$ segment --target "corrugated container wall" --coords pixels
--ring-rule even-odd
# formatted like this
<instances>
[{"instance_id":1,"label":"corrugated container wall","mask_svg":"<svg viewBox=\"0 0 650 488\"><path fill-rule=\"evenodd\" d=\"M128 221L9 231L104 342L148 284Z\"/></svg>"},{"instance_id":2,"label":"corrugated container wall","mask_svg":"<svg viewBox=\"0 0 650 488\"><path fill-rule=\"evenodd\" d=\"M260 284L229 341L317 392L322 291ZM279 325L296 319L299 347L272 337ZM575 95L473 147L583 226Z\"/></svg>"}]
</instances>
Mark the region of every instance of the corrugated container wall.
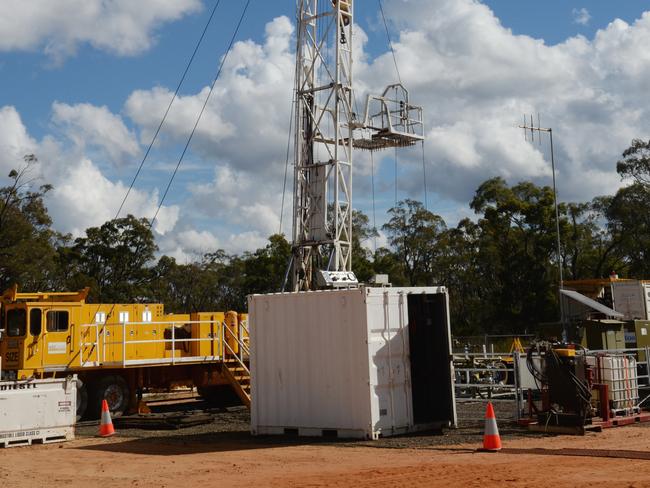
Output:
<instances>
[{"instance_id":1,"label":"corrugated container wall","mask_svg":"<svg viewBox=\"0 0 650 488\"><path fill-rule=\"evenodd\" d=\"M408 288L361 288L249 296L252 389L251 428L253 434L281 434L295 431L300 435L324 435L331 431L341 437L375 438L425 428L456 425L447 291L444 287Z\"/></svg>"}]
</instances>

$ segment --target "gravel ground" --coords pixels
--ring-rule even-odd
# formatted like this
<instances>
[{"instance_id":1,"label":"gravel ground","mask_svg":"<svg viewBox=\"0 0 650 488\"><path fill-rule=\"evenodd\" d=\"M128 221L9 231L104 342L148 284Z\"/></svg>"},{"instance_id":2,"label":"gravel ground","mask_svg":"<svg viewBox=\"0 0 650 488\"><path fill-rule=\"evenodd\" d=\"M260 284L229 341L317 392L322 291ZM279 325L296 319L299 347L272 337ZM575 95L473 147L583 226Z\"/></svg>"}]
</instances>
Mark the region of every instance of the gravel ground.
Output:
<instances>
[{"instance_id":1,"label":"gravel ground","mask_svg":"<svg viewBox=\"0 0 650 488\"><path fill-rule=\"evenodd\" d=\"M379 486L426 488L505 486L513 488L545 487L588 488L603 486L614 488L640 488L649 486L650 475L648 423L612 429L580 436L558 436L528 433L513 422L512 402L494 402L504 448L499 454L480 452L485 403L476 401L458 401L459 428L446 430L442 434L424 433L386 438L375 442L281 436L252 437L249 433L249 412L242 407L219 411L210 409L200 400L155 406L157 413L193 412L208 413L211 423L179 430L118 429L117 435L106 439L96 437L97 423L78 425L76 440L67 443L42 445L5 450L0 468L0 487L33 488L85 488L99 486L106 488L157 488L222 486L287 488L300 487L372 488Z\"/></svg>"},{"instance_id":2,"label":"gravel ground","mask_svg":"<svg viewBox=\"0 0 650 488\"><path fill-rule=\"evenodd\" d=\"M126 429L117 429L117 437L125 437L139 439L165 440L173 443L189 441L203 443L230 441L244 443L252 441L256 444L274 445L329 444L386 448L421 448L472 443L478 445L482 442L485 407L485 402L462 400L457 403L458 429L445 429L441 432L425 432L382 438L377 441L354 441L330 438L301 438L289 436L268 436L252 437L249 432L250 415L246 407L232 407L224 410L212 409L204 402L198 399L193 402L155 406L151 409L156 413L185 412L189 414L194 412L209 413L214 420L210 423L176 430ZM493 403L495 410L501 435L509 438L539 436L545 434L531 433L516 424L514 420L514 406L512 401L497 400ZM78 424L76 432L78 437L94 437L97 433L97 422L83 422Z\"/></svg>"}]
</instances>

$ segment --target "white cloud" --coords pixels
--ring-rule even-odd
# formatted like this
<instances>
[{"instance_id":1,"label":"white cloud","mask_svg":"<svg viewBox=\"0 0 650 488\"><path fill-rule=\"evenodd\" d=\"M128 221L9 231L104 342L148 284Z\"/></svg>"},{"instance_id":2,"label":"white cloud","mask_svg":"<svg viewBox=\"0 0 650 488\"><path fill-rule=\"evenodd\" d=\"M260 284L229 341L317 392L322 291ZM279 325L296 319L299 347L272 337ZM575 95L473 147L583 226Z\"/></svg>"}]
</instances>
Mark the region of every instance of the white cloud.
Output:
<instances>
[{"instance_id":1,"label":"white cloud","mask_svg":"<svg viewBox=\"0 0 650 488\"><path fill-rule=\"evenodd\" d=\"M550 47L542 40L511 33L487 6L473 0L390 0L384 5L399 31L394 44L402 76L414 102L424 106L430 200L455 201L464 209L481 181L499 174L513 183L526 179L550 185L550 160L547 147L527 143L518 128L523 114L541 112L542 124L553 126L561 199L581 200L614 191L621 183L615 172L615 159L649 120L650 112L637 103L648 89L650 55L644 47L650 43L650 15L646 14L632 25L616 20L590 40L579 36ZM240 42L235 45L192 145L195 154L216 165L214 181L200 182L191 188L191 205L207 218L218 220L220 226L268 234L278 226L294 59L291 45L292 27L287 18L277 18L267 26L265 43ZM362 101L365 92L379 93L396 77L390 52L371 58L365 51L366 34L360 29L355 33L357 98ZM141 127L146 138L154 129L172 94L166 88L134 91L125 106L125 113ZM184 142L190 123L205 95L204 90L181 98L172 110L164 135L167 141ZM400 154L399 196L422 199L421 156L419 148ZM356 173L355 200L369 202L369 156L364 153L356 153ZM375 156L377 187L392 191L392 179L386 179L393 156L382 153ZM290 210L290 199L285 202L285 223ZM447 215L461 215L446 208Z\"/></svg>"},{"instance_id":2,"label":"white cloud","mask_svg":"<svg viewBox=\"0 0 650 488\"><path fill-rule=\"evenodd\" d=\"M538 183L550 184L550 163L547 138L544 146L526 144L521 131L516 128L524 114L541 114L542 124L553 128L561 198L586 200L596 195L614 192L621 183L615 172L615 162L634 137L646 137L643 131L650 121L650 110L638 103L650 87L650 54L646 47L650 42L650 12L632 24L617 20L595 34L593 41L579 36L549 47L543 40L511 33L487 6L473 0L390 0L385 3L388 16L399 31L394 44L402 77L410 89L413 102L424 106L427 131L426 154L431 164L429 188L445 198L452 198L465 205L480 182L492 176L501 175L513 183L525 179L532 179ZM381 90L381 80L391 80L396 76L387 53L368 63L358 63L357 79L364 79L376 91ZM421 158L414 156L402 159L406 174L421 174ZM421 182L412 184L412 191L421 191Z\"/></svg>"},{"instance_id":3,"label":"white cloud","mask_svg":"<svg viewBox=\"0 0 650 488\"><path fill-rule=\"evenodd\" d=\"M150 48L155 41L154 32L162 24L177 20L186 15L201 10L201 0L55 0L3 0L0 15L0 51L27 51L42 50L56 60L60 60L74 53L79 46L86 43L96 48L123 56L129 56L138 54Z\"/></svg>"},{"instance_id":4,"label":"white cloud","mask_svg":"<svg viewBox=\"0 0 650 488\"><path fill-rule=\"evenodd\" d=\"M34 184L51 183L55 188L46 196L46 204L53 218L55 227L60 231L69 232L76 236L82 235L86 228L99 225L113 218L127 190L127 186L119 181L115 182L106 177L95 162L84 155L83 147L77 145L74 138L70 141L57 139L49 135L38 141L30 137L15 107L0 107L0 167L4 169L5 175L0 175L0 182L6 182L6 174L11 168L19 168L23 163L22 158L25 154L34 153L39 161L30 176L36 178ZM152 217L158 206L159 197L156 191L149 193L134 188L125 206L121 216L131 213L138 217ZM163 234L174 228L179 216L179 208L175 206L162 206L154 229Z\"/></svg>"},{"instance_id":5,"label":"white cloud","mask_svg":"<svg viewBox=\"0 0 650 488\"><path fill-rule=\"evenodd\" d=\"M245 251L252 251L265 246L268 242L266 236L254 231L235 233L219 232L216 236L213 232L205 230L200 231L181 223L176 231L165 235L157 239L161 253L174 258L180 263L184 264L200 260L205 254L219 250L223 250L229 255L239 254Z\"/></svg>"},{"instance_id":6,"label":"white cloud","mask_svg":"<svg viewBox=\"0 0 650 488\"><path fill-rule=\"evenodd\" d=\"M650 88L650 12L631 24L617 19L588 39L580 35L550 47L543 40L514 34L500 23L488 6L474 0L387 0L384 6L398 31L394 45L403 80L410 90L413 102L424 106L430 209L451 218L467 216L467 203L480 182L499 174L513 183L529 178L541 184L551 184L548 148L526 142L519 128L522 115L541 112L542 125L553 127L560 199L583 200L615 191L621 183L615 171L615 162L634 137L647 137L646 128L650 126L650 110L641 103ZM161 250L184 260L220 248L232 253L264 246L266 237L278 230L294 64L291 22L285 17L269 22L264 42L243 41L235 44L188 154L195 172L214 174L210 177L197 176L186 188L176 187L183 200L163 213ZM55 186L51 201L56 223L65 231L103 223L119 204L125 188L101 172L103 159L124 160L136 153L139 145L121 118L101 106L55 104L54 125L63 141L48 137L38 141L29 135L13 107L0 108L0 170L7 172L27 151L39 154L44 174ZM123 115L136 124L142 142L148 142L173 94L165 87L134 91L124 105ZM364 49L365 33L359 29L355 36L357 49L356 74L360 101L365 91L379 92L396 77L390 52L371 58ZM179 98L170 113L160 146L163 151L185 141L206 94L206 88ZM422 161L419 147L400 154L400 197L422 198ZM357 152L355 201L368 203L364 210L370 212L369 155ZM385 187L392 197L392 153L375 155L377 188ZM138 191L126 210L141 215L152 214L159 196L154 192ZM291 198L286 196L284 230L288 230ZM176 156L171 150L163 158L174 162ZM386 216L378 211L379 227Z\"/></svg>"},{"instance_id":7,"label":"white cloud","mask_svg":"<svg viewBox=\"0 0 650 488\"><path fill-rule=\"evenodd\" d=\"M22 157L35 152L37 145L36 141L29 136L17 110L12 106L0 107L0 169L2 172L0 179L4 178L13 169L18 169L23 162Z\"/></svg>"},{"instance_id":8,"label":"white cloud","mask_svg":"<svg viewBox=\"0 0 650 488\"><path fill-rule=\"evenodd\" d=\"M192 213L189 207L226 229L238 228L231 238L221 241L224 247L239 245L248 251L252 242L263 243L265 238L279 230L279 210L281 203L293 79L294 61L292 42L293 27L287 17L279 17L266 25L266 37L263 45L249 41L242 41L235 44L193 139L191 148L194 154L199 156L207 168L216 164L213 181L198 181L189 187L188 216ZM143 141L149 141L173 95L167 88L156 87L150 90L139 90L132 93L125 105L124 112L141 128ZM174 103L161 134L166 143L185 143L207 94L207 87L196 94L179 97ZM290 208L291 196L286 196L285 209Z\"/></svg>"},{"instance_id":9,"label":"white cloud","mask_svg":"<svg viewBox=\"0 0 650 488\"><path fill-rule=\"evenodd\" d=\"M212 182L194 185L190 190L193 196L189 203L210 219L218 219L230 226L235 225L261 234L267 237L279 231L279 209L281 205L281 196L279 182L275 181L265 184L257 176L246 171L238 171L226 166L217 166L215 170L215 175ZM286 195L285 205L290 205L290 196Z\"/></svg>"},{"instance_id":10,"label":"white cloud","mask_svg":"<svg viewBox=\"0 0 650 488\"><path fill-rule=\"evenodd\" d=\"M582 25L588 25L591 19L591 15L586 8L574 8L572 11L573 19L574 23Z\"/></svg>"},{"instance_id":11,"label":"white cloud","mask_svg":"<svg viewBox=\"0 0 650 488\"><path fill-rule=\"evenodd\" d=\"M81 150L93 145L101 149L113 163L119 164L137 156L140 150L136 137L124 124L121 117L112 113L106 106L99 107L86 103L71 105L55 102L53 106L53 122Z\"/></svg>"},{"instance_id":12,"label":"white cloud","mask_svg":"<svg viewBox=\"0 0 650 488\"><path fill-rule=\"evenodd\" d=\"M214 159L256 172L278 172L277 162L284 159L284 149L286 145L293 81L294 61L291 42L293 27L287 17L280 17L267 24L265 42L261 45L248 41L237 42L233 47L192 142L192 150L208 159ZM150 90L139 90L132 93L125 105L125 113L143 129L143 139L148 141L158 125L173 94L167 89L158 87ZM173 142L185 142L207 95L208 87L195 94L178 98L172 107L163 130L163 136Z\"/></svg>"}]
</instances>

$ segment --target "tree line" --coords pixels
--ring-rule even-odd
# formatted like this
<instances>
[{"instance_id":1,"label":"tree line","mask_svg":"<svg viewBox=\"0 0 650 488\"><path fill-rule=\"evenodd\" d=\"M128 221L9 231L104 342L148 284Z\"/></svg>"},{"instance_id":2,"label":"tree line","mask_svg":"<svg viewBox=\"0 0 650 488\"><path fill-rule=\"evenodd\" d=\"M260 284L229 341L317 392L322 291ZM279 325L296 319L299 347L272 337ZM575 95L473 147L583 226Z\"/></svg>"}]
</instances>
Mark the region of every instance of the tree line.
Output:
<instances>
[{"instance_id":1,"label":"tree line","mask_svg":"<svg viewBox=\"0 0 650 488\"><path fill-rule=\"evenodd\" d=\"M371 242L377 235L365 213L353 212L353 267L360 281L367 281L375 274L388 274L393 286L445 285L449 289L452 326L456 334L495 333L520 333L534 330L539 323L558 321L558 263L553 189L526 181L510 185L500 177L488 179L477 188L469 206L476 218L465 218L452 227L416 200L403 199L388 211L388 221L381 227L389 245L370 251ZM203 255L188 263L178 263L174 258L160 254L148 221L128 215L88 229L82 237L75 238L55 231L43 199L52 187L46 184L35 188L28 175L37 158L29 154L22 169L9 173L11 184L0 189L0 287L7 288L16 283L24 290L77 290L89 285L91 302L163 302L168 311L183 312L232 309L245 311L247 294L281 291L292 249L283 234L270 236L265 247L233 256L221 250ZM559 204L562 269L566 280L607 277L614 269L621 277L642 278L650 277L650 141L634 140L616 164L617 173L629 183L611 196L599 196L588 202Z\"/></svg>"}]
</instances>

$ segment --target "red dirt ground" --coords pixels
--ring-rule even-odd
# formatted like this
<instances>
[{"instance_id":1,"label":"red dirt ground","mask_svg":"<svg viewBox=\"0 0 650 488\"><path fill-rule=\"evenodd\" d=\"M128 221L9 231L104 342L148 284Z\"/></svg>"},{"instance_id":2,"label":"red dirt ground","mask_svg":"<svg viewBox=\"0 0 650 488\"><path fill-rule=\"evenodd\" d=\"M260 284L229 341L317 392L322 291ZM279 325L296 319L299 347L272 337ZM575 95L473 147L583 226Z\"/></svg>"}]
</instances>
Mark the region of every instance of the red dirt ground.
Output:
<instances>
[{"instance_id":1,"label":"red dirt ground","mask_svg":"<svg viewBox=\"0 0 650 488\"><path fill-rule=\"evenodd\" d=\"M497 453L477 453L473 445L422 447L415 449L395 449L382 447L356 446L352 443L278 444L253 438L223 439L207 442L194 440L142 439L119 437L109 439L83 438L69 443L0 450L0 486L33 488L144 487L186 488L219 486L258 487L446 487L455 486L487 488L493 486L524 487L536 486L569 487L650 487L650 429L635 425L577 437L562 436L504 439L504 451Z\"/></svg>"}]
</instances>

